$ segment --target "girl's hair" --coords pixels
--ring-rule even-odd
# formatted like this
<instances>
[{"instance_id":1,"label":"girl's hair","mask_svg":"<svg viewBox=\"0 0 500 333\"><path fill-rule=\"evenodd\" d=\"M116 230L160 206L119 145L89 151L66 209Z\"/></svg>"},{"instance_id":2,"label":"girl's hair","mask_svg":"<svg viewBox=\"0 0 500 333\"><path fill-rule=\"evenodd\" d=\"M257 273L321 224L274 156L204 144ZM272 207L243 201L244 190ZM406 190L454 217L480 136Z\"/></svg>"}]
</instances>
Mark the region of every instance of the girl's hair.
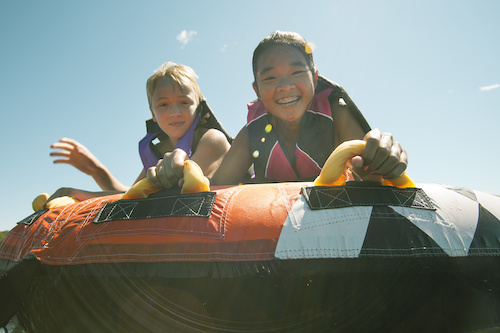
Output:
<instances>
[{"instance_id":1,"label":"girl's hair","mask_svg":"<svg viewBox=\"0 0 500 333\"><path fill-rule=\"evenodd\" d=\"M146 86L148 101L150 109L152 110L152 103L151 99L158 81L164 77L169 79L182 90L188 88L193 91L194 91L198 98L198 102L200 102L204 99L199 86L196 80L197 76L192 68L188 66L171 62L167 62L162 64L147 81Z\"/></svg>"},{"instance_id":2,"label":"girl's hair","mask_svg":"<svg viewBox=\"0 0 500 333\"><path fill-rule=\"evenodd\" d=\"M306 60L308 65L313 72L316 72L313 59L312 50L305 39L297 33L293 32L276 31L271 34L261 41L254 51L253 55L252 64L254 77L254 81L256 79L257 67L258 59L262 53L271 47L280 46L286 46L293 47L300 51L304 56Z\"/></svg>"}]
</instances>

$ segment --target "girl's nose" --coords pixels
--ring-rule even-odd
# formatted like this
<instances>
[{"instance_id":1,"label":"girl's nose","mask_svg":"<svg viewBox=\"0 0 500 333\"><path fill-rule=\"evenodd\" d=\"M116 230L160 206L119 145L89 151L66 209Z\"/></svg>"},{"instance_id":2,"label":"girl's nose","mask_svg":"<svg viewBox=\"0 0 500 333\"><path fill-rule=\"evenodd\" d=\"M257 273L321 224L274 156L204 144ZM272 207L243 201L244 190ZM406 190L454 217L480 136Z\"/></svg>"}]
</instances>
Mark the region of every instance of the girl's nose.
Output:
<instances>
[{"instance_id":1,"label":"girl's nose","mask_svg":"<svg viewBox=\"0 0 500 333\"><path fill-rule=\"evenodd\" d=\"M295 86L293 81L291 78L285 77L283 78L281 78L278 83L278 89L281 90L286 90L294 87Z\"/></svg>"}]
</instances>

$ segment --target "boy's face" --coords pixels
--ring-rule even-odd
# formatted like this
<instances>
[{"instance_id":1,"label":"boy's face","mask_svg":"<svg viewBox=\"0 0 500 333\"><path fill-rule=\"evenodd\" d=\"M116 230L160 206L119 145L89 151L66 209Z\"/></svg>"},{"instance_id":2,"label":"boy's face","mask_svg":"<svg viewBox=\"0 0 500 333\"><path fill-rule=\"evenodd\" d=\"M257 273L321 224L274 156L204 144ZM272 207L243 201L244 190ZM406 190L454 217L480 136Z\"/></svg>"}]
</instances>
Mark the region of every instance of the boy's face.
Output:
<instances>
[{"instance_id":1,"label":"boy's face","mask_svg":"<svg viewBox=\"0 0 500 333\"><path fill-rule=\"evenodd\" d=\"M295 123L300 121L313 97L317 80L317 76L308 65L305 58L301 52L293 47L283 46L272 47L262 53L257 62L256 80L254 85L254 89L268 111L276 117L288 123Z\"/></svg>"},{"instance_id":2,"label":"boy's face","mask_svg":"<svg viewBox=\"0 0 500 333\"><path fill-rule=\"evenodd\" d=\"M185 134L195 119L195 114L199 103L199 99L194 91L187 87L183 87L182 91L171 79L163 77L157 83L151 99L152 103L152 110L153 120L158 123L159 127L169 136L174 146L180 138Z\"/></svg>"}]
</instances>

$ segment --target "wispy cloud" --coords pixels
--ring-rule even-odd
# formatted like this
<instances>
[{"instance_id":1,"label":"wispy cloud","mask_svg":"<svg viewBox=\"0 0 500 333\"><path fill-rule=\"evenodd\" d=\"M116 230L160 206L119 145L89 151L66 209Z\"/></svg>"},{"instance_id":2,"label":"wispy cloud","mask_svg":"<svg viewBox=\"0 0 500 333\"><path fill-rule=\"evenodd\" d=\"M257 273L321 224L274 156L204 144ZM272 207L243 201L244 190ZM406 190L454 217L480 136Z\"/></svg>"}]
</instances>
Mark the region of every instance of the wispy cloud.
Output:
<instances>
[{"instance_id":1,"label":"wispy cloud","mask_svg":"<svg viewBox=\"0 0 500 333\"><path fill-rule=\"evenodd\" d=\"M488 91L499 88L500 86L500 84L495 84L493 85L486 86L480 87L481 92L482 91Z\"/></svg>"},{"instance_id":2,"label":"wispy cloud","mask_svg":"<svg viewBox=\"0 0 500 333\"><path fill-rule=\"evenodd\" d=\"M196 31L192 31L182 30L177 36L176 38L181 44L182 49L186 44L190 42L191 40L197 33Z\"/></svg>"},{"instance_id":3,"label":"wispy cloud","mask_svg":"<svg viewBox=\"0 0 500 333\"><path fill-rule=\"evenodd\" d=\"M229 44L227 44L227 43L222 46L220 50L222 52L227 52L229 48L234 46L238 45L238 42L233 42Z\"/></svg>"}]
</instances>

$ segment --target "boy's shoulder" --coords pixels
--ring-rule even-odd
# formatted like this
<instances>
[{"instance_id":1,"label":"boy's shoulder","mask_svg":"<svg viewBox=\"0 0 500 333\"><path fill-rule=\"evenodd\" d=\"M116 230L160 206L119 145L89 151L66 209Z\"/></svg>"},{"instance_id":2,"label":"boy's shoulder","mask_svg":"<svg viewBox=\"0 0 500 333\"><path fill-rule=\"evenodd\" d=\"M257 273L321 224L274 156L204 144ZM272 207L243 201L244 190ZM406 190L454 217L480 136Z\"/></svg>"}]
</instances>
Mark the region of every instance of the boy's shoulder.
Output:
<instances>
[{"instance_id":1,"label":"boy's shoulder","mask_svg":"<svg viewBox=\"0 0 500 333\"><path fill-rule=\"evenodd\" d=\"M213 129L217 130L223 133L229 143L233 142L233 137L228 134L228 133L222 125L222 124L215 115L215 114L205 100L200 102L199 108L200 120L197 128Z\"/></svg>"}]
</instances>

